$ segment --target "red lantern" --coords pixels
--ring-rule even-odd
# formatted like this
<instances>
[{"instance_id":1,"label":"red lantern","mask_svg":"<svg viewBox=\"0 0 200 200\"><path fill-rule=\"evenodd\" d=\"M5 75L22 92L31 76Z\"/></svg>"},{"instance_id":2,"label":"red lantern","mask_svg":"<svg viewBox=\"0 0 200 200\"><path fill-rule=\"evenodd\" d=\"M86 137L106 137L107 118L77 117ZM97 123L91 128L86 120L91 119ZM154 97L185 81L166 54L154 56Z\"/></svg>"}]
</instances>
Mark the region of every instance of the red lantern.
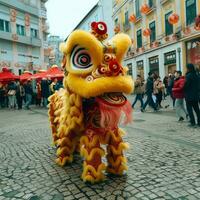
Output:
<instances>
[{"instance_id":1,"label":"red lantern","mask_svg":"<svg viewBox=\"0 0 200 200\"><path fill-rule=\"evenodd\" d=\"M130 22L135 23L136 21L136 17L133 13L131 16L130 14L129 20Z\"/></svg>"},{"instance_id":2,"label":"red lantern","mask_svg":"<svg viewBox=\"0 0 200 200\"><path fill-rule=\"evenodd\" d=\"M120 31L120 26L118 24L114 29L115 34L116 33L119 33Z\"/></svg>"},{"instance_id":3,"label":"red lantern","mask_svg":"<svg viewBox=\"0 0 200 200\"><path fill-rule=\"evenodd\" d=\"M148 13L150 9L148 5L146 3L142 5L140 9L141 13L146 14Z\"/></svg>"},{"instance_id":4,"label":"red lantern","mask_svg":"<svg viewBox=\"0 0 200 200\"><path fill-rule=\"evenodd\" d=\"M143 30L143 35L146 37L150 36L151 32L152 31L148 28L147 28Z\"/></svg>"},{"instance_id":5,"label":"red lantern","mask_svg":"<svg viewBox=\"0 0 200 200\"><path fill-rule=\"evenodd\" d=\"M175 13L174 13L170 15L168 19L169 23L173 25L177 23L178 23L179 19L179 16Z\"/></svg>"},{"instance_id":6,"label":"red lantern","mask_svg":"<svg viewBox=\"0 0 200 200\"><path fill-rule=\"evenodd\" d=\"M195 19L195 28L194 26L195 30L200 30L200 13Z\"/></svg>"}]
</instances>

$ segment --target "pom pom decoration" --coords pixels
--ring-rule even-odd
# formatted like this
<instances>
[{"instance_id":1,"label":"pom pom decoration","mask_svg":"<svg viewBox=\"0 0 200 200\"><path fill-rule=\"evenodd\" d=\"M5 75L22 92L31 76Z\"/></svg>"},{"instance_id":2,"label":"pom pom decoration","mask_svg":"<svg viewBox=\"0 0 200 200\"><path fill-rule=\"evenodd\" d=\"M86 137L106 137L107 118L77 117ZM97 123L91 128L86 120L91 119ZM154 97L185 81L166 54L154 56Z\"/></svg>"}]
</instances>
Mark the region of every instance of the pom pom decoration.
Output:
<instances>
[{"instance_id":1,"label":"pom pom decoration","mask_svg":"<svg viewBox=\"0 0 200 200\"><path fill-rule=\"evenodd\" d=\"M145 3L141 6L140 11L141 13L146 14L147 14L150 10L149 6Z\"/></svg>"},{"instance_id":2,"label":"pom pom decoration","mask_svg":"<svg viewBox=\"0 0 200 200\"><path fill-rule=\"evenodd\" d=\"M107 25L103 22L92 22L91 24L92 34L96 35L94 36L96 37L100 40L104 40L108 37L107 32Z\"/></svg>"},{"instance_id":3,"label":"pom pom decoration","mask_svg":"<svg viewBox=\"0 0 200 200\"><path fill-rule=\"evenodd\" d=\"M143 34L146 38L147 37L151 35L151 30L148 28L147 28L143 30Z\"/></svg>"},{"instance_id":4,"label":"pom pom decoration","mask_svg":"<svg viewBox=\"0 0 200 200\"><path fill-rule=\"evenodd\" d=\"M73 162L73 153L77 150L83 158L83 171L81 177L84 182L96 183L105 179L104 171L117 175L123 175L124 171L127 170L126 159L123 152L128 148L128 144L124 143L122 138L124 134L118 125L122 122L125 125L132 122L132 109L131 105L123 94L132 92L134 85L131 77L126 74L126 68L122 67L122 60L128 49L131 44L131 39L126 35L122 33L115 35L110 41L104 42L107 36L107 25L103 22L93 22L91 25L91 33L79 30L77 30L71 33L66 42L59 46L64 55L62 62L62 66L65 71L65 76L63 82L64 87L49 97L49 118L51 127L53 142L57 149L56 154L56 163L61 166ZM102 162L102 157L106 155L107 165ZM106 145L105 149L100 146Z\"/></svg>"},{"instance_id":5,"label":"pom pom decoration","mask_svg":"<svg viewBox=\"0 0 200 200\"><path fill-rule=\"evenodd\" d=\"M195 27L194 25L195 30L200 30L200 13L195 19Z\"/></svg>"},{"instance_id":6,"label":"pom pom decoration","mask_svg":"<svg viewBox=\"0 0 200 200\"><path fill-rule=\"evenodd\" d=\"M168 18L169 23L173 25L177 23L178 23L179 19L179 17L176 13L172 13L174 14L171 14Z\"/></svg>"},{"instance_id":7,"label":"pom pom decoration","mask_svg":"<svg viewBox=\"0 0 200 200\"><path fill-rule=\"evenodd\" d=\"M130 22L135 23L137 19L136 18L136 17L133 13L131 16L130 14L129 20Z\"/></svg>"}]
</instances>

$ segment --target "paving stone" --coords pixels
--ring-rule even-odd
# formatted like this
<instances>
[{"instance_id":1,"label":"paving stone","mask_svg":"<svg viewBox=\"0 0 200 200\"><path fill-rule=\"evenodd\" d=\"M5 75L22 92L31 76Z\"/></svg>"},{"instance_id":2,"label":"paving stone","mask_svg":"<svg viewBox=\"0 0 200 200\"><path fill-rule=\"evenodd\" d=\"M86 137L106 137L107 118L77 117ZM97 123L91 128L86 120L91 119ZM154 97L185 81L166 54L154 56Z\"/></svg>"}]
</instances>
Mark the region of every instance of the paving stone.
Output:
<instances>
[{"instance_id":1,"label":"paving stone","mask_svg":"<svg viewBox=\"0 0 200 200\"><path fill-rule=\"evenodd\" d=\"M123 139L129 142L131 147L127 153L129 170L126 176L118 177L107 177L106 181L102 183L93 185L85 184L80 178L82 171L82 160L77 154L73 164L62 167L56 165L54 161L56 153L56 149L50 145L51 137L46 111L34 108L33 111L24 111L20 112L16 111L17 115L13 115L13 111L0 110L0 150L0 189L0 199L25 198L33 200L48 199L63 199L67 198L76 199L108 199L135 199L139 200L156 199L199 199L200 187L199 169L200 147L199 129L191 129L187 127L186 123L177 123L174 111L170 110L166 110L156 113L141 113L136 111L134 114L134 122L125 128L128 133ZM7 123L9 118L9 126Z\"/></svg>"}]
</instances>

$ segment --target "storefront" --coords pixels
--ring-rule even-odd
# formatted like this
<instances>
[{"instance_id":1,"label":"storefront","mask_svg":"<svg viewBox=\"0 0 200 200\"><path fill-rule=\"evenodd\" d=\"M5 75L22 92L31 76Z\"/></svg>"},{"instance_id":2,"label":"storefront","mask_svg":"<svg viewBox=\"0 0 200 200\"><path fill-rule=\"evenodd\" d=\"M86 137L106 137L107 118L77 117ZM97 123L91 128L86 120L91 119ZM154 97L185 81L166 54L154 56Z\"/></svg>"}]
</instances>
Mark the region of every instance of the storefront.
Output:
<instances>
[{"instance_id":1,"label":"storefront","mask_svg":"<svg viewBox=\"0 0 200 200\"><path fill-rule=\"evenodd\" d=\"M171 74L174 73L177 68L176 65L176 52L175 50L173 51L169 51L171 52L164 53L164 59L165 71L165 75Z\"/></svg>"},{"instance_id":2,"label":"storefront","mask_svg":"<svg viewBox=\"0 0 200 200\"><path fill-rule=\"evenodd\" d=\"M195 39L194 39L186 42L186 61L187 63L191 63L195 65L196 68L200 69L200 37Z\"/></svg>"},{"instance_id":3,"label":"storefront","mask_svg":"<svg viewBox=\"0 0 200 200\"><path fill-rule=\"evenodd\" d=\"M144 78L144 65L143 60L138 61L136 63L136 67L137 75L140 75L143 80Z\"/></svg>"},{"instance_id":4,"label":"storefront","mask_svg":"<svg viewBox=\"0 0 200 200\"><path fill-rule=\"evenodd\" d=\"M158 56L153 56L155 57L150 57L149 60L149 70L150 68L149 72L150 71L158 75L159 75L159 60Z\"/></svg>"}]
</instances>

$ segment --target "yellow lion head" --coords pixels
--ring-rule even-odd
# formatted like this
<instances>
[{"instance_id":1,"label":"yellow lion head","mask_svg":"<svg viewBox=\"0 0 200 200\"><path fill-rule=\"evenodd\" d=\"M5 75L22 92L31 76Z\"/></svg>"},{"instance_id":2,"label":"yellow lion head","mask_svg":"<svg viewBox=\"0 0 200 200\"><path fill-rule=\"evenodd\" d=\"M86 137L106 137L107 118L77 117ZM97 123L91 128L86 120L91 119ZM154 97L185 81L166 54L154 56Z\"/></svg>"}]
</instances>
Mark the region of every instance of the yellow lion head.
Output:
<instances>
[{"instance_id":1,"label":"yellow lion head","mask_svg":"<svg viewBox=\"0 0 200 200\"><path fill-rule=\"evenodd\" d=\"M133 82L131 77L126 75L127 68L122 66L122 60L127 50L131 44L131 40L128 35L121 33L114 36L111 40L107 41L103 41L107 36L107 28L104 22L92 22L92 29L91 33L80 30L77 30L71 33L66 42L60 45L60 49L64 55L63 62L63 66L67 72L67 75L63 83L68 86L71 91L85 98L95 97L101 95L105 93L112 93L116 92L131 93L133 89Z\"/></svg>"}]
</instances>

